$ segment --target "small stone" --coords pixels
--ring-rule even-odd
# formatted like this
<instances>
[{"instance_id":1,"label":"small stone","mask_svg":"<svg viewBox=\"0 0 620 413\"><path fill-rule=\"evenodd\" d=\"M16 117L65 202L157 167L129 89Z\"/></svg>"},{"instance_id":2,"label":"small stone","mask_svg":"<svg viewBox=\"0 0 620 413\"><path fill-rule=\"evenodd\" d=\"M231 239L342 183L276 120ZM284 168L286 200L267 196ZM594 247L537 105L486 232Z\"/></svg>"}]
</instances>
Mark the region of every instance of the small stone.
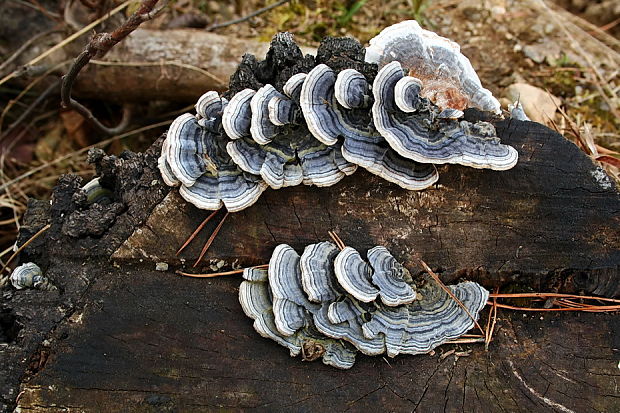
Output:
<instances>
[{"instance_id":1,"label":"small stone","mask_svg":"<svg viewBox=\"0 0 620 413\"><path fill-rule=\"evenodd\" d=\"M157 262L155 268L156 271L168 271L169 267L168 263L164 262Z\"/></svg>"}]
</instances>

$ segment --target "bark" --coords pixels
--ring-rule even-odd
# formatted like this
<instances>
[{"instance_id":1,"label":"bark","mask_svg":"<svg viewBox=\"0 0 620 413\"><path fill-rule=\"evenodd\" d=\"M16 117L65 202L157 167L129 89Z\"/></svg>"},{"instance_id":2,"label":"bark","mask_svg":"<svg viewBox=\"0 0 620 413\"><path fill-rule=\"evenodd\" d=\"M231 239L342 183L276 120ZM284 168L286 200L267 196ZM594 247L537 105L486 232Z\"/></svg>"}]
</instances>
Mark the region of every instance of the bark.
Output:
<instances>
[{"instance_id":1,"label":"bark","mask_svg":"<svg viewBox=\"0 0 620 413\"><path fill-rule=\"evenodd\" d=\"M33 201L20 243L50 220L48 235L25 250L23 259L40 262L59 291L6 291L2 311L6 343L0 361L2 370L8 373L0 384L5 405L27 411L162 411L201 411L255 408L260 411L439 411L619 411L617 349L620 345L618 316L607 314L523 314L500 311L497 333L488 353L480 345L444 346L433 356L360 357L353 369L347 372L290 358L287 351L256 333L237 302L239 278L189 279L172 273L197 257L200 241L178 259L173 253L207 213L187 205L162 183L156 168L158 143L145 154L125 154L120 158L92 156L102 180L115 189L116 221L101 235L71 236L77 211L82 218L89 211L74 194L80 185L78 178L68 176L60 180L51 207ZM378 244L387 246L396 257L406 262L415 251L448 282L463 277L510 291L580 291L616 297L620 292L620 194L608 177L568 140L536 123L505 120L496 124L501 139L519 150L520 160L515 168L505 173L442 165L439 186L422 192L408 192L361 171L330 188L298 187L266 192L256 205L230 217L208 253L210 264L227 268L267 262L273 248L284 241L300 251L306 244L327 239L327 230L335 229L347 244L361 251ZM171 264L168 272L154 272L156 261ZM93 209L93 220L102 213Z\"/></svg>"}]
</instances>

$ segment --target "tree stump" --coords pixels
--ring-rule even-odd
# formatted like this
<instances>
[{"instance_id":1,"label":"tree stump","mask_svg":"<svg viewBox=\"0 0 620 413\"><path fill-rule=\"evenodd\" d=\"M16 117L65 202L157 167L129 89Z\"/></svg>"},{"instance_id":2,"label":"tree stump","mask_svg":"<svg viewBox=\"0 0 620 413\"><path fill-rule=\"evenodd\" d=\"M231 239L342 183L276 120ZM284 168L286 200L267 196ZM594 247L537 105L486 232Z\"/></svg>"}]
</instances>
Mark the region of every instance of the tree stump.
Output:
<instances>
[{"instance_id":1,"label":"tree stump","mask_svg":"<svg viewBox=\"0 0 620 413\"><path fill-rule=\"evenodd\" d=\"M0 355L2 402L7 410L17 406L23 411L205 411L217 410L300 411L553 411L572 412L620 411L619 371L620 321L616 315L584 313L518 313L500 310L497 331L488 351L479 345L445 345L432 355L387 357L361 357L349 372L290 358L286 350L258 335L237 302L239 278L187 279L172 272L193 262L202 246L200 241L176 258L175 251L207 213L184 203L175 191L163 185L156 166L158 143L144 154L125 153L119 157L93 156L102 179L114 187L116 208L111 225L107 209L82 208L74 194L81 185L78 177L61 177L51 204L32 201L20 239L21 244L49 220L51 229L23 252L23 259L40 263L59 291L3 291L1 309L4 350ZM439 185L421 192L409 192L360 170L331 188L296 187L266 192L255 206L230 216L208 253L204 269L264 264L277 244L288 243L300 252L305 245L327 239L327 230L335 230L347 244L361 251L384 244L402 262L416 252L449 283L464 278L511 291L583 292L613 297L620 295L620 194L607 175L566 139L539 124L506 119L495 123L500 137L519 151L520 161L511 171L499 172L441 165ZM169 263L168 272L155 272L155 262Z\"/></svg>"}]
</instances>

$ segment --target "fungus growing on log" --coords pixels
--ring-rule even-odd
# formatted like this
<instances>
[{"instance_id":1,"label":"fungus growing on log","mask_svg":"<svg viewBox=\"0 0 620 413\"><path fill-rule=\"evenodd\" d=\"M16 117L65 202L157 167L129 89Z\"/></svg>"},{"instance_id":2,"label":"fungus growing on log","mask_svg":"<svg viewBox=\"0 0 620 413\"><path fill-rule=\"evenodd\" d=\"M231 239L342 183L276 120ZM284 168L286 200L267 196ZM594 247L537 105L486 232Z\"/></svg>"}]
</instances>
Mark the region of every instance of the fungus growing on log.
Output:
<instances>
[{"instance_id":1,"label":"fungus growing on log","mask_svg":"<svg viewBox=\"0 0 620 413\"><path fill-rule=\"evenodd\" d=\"M352 38L327 38L321 43L316 56L303 55L290 34L276 34L264 61L258 61L253 55L245 55L231 79L228 90L222 98L215 92L206 92L196 103L196 116L184 114L175 119L163 144L159 167L164 182L171 186L180 186L179 193L198 208L213 210L225 205L229 212L239 211L253 204L267 187L276 189L303 184L325 187L335 184L361 167L407 190L422 190L439 181L435 164L450 163L501 170L511 168L517 162L517 152L509 146L501 145L492 125L486 122L471 123L463 120L462 105L438 106L425 97L424 92L429 77L406 76L398 61L385 64L389 59L380 54L378 45L389 51L396 47L380 35L367 50ZM446 75L446 89L453 90L452 73L442 65L455 61L463 73L469 73L461 54L448 54L443 44L428 46L426 39L418 39L415 47L425 52L416 51L424 61L421 67L428 73L432 68L435 81ZM464 106L490 107L484 89L474 87L478 77L459 86L473 97ZM421 29L402 36L427 36ZM399 47L406 47L398 36L393 37ZM386 303L403 298L385 296ZM380 71L372 59L379 60Z\"/></svg>"},{"instance_id":2,"label":"fungus growing on log","mask_svg":"<svg viewBox=\"0 0 620 413\"><path fill-rule=\"evenodd\" d=\"M336 77L335 73L326 64L320 64L309 73L303 85L300 101L301 109L310 130L317 139L328 145L334 145L342 135L344 139L342 153L345 159L364 168L377 175L406 189L417 190L426 188L437 181L438 175L435 168L431 165L420 165L395 153L387 144L382 136L374 132L372 121L367 112L365 117L358 112L348 111L338 103L334 96Z\"/></svg>"},{"instance_id":3,"label":"fungus growing on log","mask_svg":"<svg viewBox=\"0 0 620 413\"><path fill-rule=\"evenodd\" d=\"M226 151L227 138L222 132L222 114L228 108L226 99L219 97L216 92L208 92L200 98L196 106L198 117L187 113L178 117L173 123L162 146L166 155L165 159L160 158L158 164L165 182L175 184L177 180L182 184L179 191L182 197L199 208L211 210L219 209L223 204L231 212L239 211L253 204L260 196L267 186L259 177L245 173L234 163Z\"/></svg>"},{"instance_id":4,"label":"fungus growing on log","mask_svg":"<svg viewBox=\"0 0 620 413\"><path fill-rule=\"evenodd\" d=\"M404 22L385 30L365 49L353 39L326 39L319 48L317 58L303 57L289 34L275 35L266 59L260 63L252 56L245 56L237 71L231 78L229 101L212 92L205 93L196 104L197 116L183 114L173 122L164 141L159 166L164 182L171 186L181 185L180 192L186 200L203 209L218 209L223 203L231 213L252 205L267 186L275 189L302 184L322 186L333 185L360 166L408 190L422 190L438 181L438 172L433 164L457 163L474 167L502 170L511 168L517 161L517 151L499 142L492 125L486 122L471 123L462 120L464 107L471 105L495 111L494 100L481 85L468 60L458 52L458 45L419 28L415 22ZM428 82L437 81L433 86L438 97L438 83L442 78L448 94L458 86L459 93L468 97L464 105L437 106L424 97ZM420 77L406 76L399 59L404 66L420 63ZM455 86L456 72L470 76ZM454 73L447 69L448 62L457 65ZM412 42L408 50L405 40Z\"/></svg>"},{"instance_id":5,"label":"fungus growing on log","mask_svg":"<svg viewBox=\"0 0 620 413\"><path fill-rule=\"evenodd\" d=\"M360 108L367 106L370 100L370 92L368 83L363 75L355 69L344 69L337 75L335 86L335 96L339 104L346 109Z\"/></svg>"},{"instance_id":6,"label":"fungus growing on log","mask_svg":"<svg viewBox=\"0 0 620 413\"><path fill-rule=\"evenodd\" d=\"M419 79L409 76L403 76L396 84L394 87L394 96L396 105L402 112L411 113L416 111L420 102L420 92L422 88L422 83Z\"/></svg>"},{"instance_id":7,"label":"fungus growing on log","mask_svg":"<svg viewBox=\"0 0 620 413\"><path fill-rule=\"evenodd\" d=\"M368 263L364 261L358 251L350 247L347 247L337 255L334 261L334 267L337 280L343 289L357 300L363 302L368 303L374 301L377 297L379 293L379 289L372 283L372 269Z\"/></svg>"},{"instance_id":8,"label":"fungus growing on log","mask_svg":"<svg viewBox=\"0 0 620 413\"><path fill-rule=\"evenodd\" d=\"M54 290L56 289L43 274L39 266L30 262L29 263L25 263L15 268L11 274L10 279L11 284L17 289L32 288L43 290Z\"/></svg>"},{"instance_id":9,"label":"fungus growing on log","mask_svg":"<svg viewBox=\"0 0 620 413\"><path fill-rule=\"evenodd\" d=\"M232 141L228 143L227 150L234 162L243 170L252 174L260 175L268 185L274 189L301 184L314 185L321 187L333 185L356 170L356 165L349 163L342 157L339 144L334 146L327 146L316 140L304 129L292 130L286 135L279 136L267 145L259 145L252 140L245 138Z\"/></svg>"},{"instance_id":10,"label":"fungus growing on log","mask_svg":"<svg viewBox=\"0 0 620 413\"><path fill-rule=\"evenodd\" d=\"M379 294L383 303L388 306L398 306L404 304L410 304L417 298L416 293L412 287L413 280L408 270L394 258L386 248L381 246L378 246L368 251L367 256L369 262L373 270L372 279L373 284L379 289Z\"/></svg>"},{"instance_id":11,"label":"fungus growing on log","mask_svg":"<svg viewBox=\"0 0 620 413\"><path fill-rule=\"evenodd\" d=\"M500 104L487 89L483 88L479 79L468 58L460 53L460 46L456 43L435 33L421 28L417 21L409 20L387 27L371 40L365 56L366 62L378 64L380 68L394 61L400 62L408 74L421 80L423 84L421 95L428 98L441 108L452 108L461 110L472 107L500 114Z\"/></svg>"},{"instance_id":12,"label":"fungus growing on log","mask_svg":"<svg viewBox=\"0 0 620 413\"><path fill-rule=\"evenodd\" d=\"M379 72L373 84L374 103L372 109L374 124L378 131L399 154L409 159L424 163L454 163L479 168L486 168L498 170L504 170L512 168L518 160L518 153L514 148L501 144L493 126L487 122L471 122L439 118L440 110L425 99L419 99L414 112L408 113L401 111L396 104L396 85L404 76L401 64L396 60L384 66ZM412 105L410 87L401 89L408 93L401 98L408 107Z\"/></svg>"},{"instance_id":13,"label":"fungus growing on log","mask_svg":"<svg viewBox=\"0 0 620 413\"><path fill-rule=\"evenodd\" d=\"M255 93L250 102L251 114L251 125L250 130L252 137L258 144L263 145L268 144L278 133L278 127L271 122L269 116L269 101L273 98L284 98L284 95L280 94L272 85L268 84L261 88Z\"/></svg>"},{"instance_id":14,"label":"fungus growing on log","mask_svg":"<svg viewBox=\"0 0 620 413\"><path fill-rule=\"evenodd\" d=\"M246 315L254 320L254 328L261 336L272 339L289 350L292 357L302 354L304 360L311 361L322 358L323 363L342 369L350 368L354 364L356 351L348 344L323 336L314 326L311 314L305 306L316 308L316 304L312 305L305 297L301 289L299 274L299 256L289 246L281 245L275 250L269 270L255 269L245 269L243 275L244 280L239 289L240 303Z\"/></svg>"},{"instance_id":15,"label":"fungus growing on log","mask_svg":"<svg viewBox=\"0 0 620 413\"><path fill-rule=\"evenodd\" d=\"M110 201L113 195L111 190L102 186L100 182L100 178L98 177L91 180L80 189L86 196L86 203L91 204L103 202Z\"/></svg>"},{"instance_id":16,"label":"fungus growing on log","mask_svg":"<svg viewBox=\"0 0 620 413\"><path fill-rule=\"evenodd\" d=\"M292 122L294 118L294 105L292 101L286 98L282 98L275 95L268 103L268 109L269 119L274 125L279 126L283 126Z\"/></svg>"},{"instance_id":17,"label":"fungus growing on log","mask_svg":"<svg viewBox=\"0 0 620 413\"><path fill-rule=\"evenodd\" d=\"M487 302L488 292L477 283L465 282L448 287L461 302L465 309L431 279L423 276L414 277L383 247L379 246L367 251L368 263L353 248L347 247L339 252L336 246L327 241L307 246L301 257L288 245L282 244L275 248L267 270L251 268L244 271L244 281L240 288L239 299L246 314L255 320L254 327L262 336L270 338L289 349L292 357L299 354L303 345L300 340L319 344L330 357L323 356L323 362L341 368L352 367L356 350L368 355L378 355L384 353L391 357L401 354L417 354L426 353L449 340L460 336L473 327L480 311ZM342 346L341 340L348 343Z\"/></svg>"},{"instance_id":18,"label":"fungus growing on log","mask_svg":"<svg viewBox=\"0 0 620 413\"><path fill-rule=\"evenodd\" d=\"M230 139L237 139L250 135L251 122L252 118L251 109L251 100L257 91L250 89L244 89L244 90L234 95L230 100L222 115L222 124L225 132Z\"/></svg>"},{"instance_id":19,"label":"fungus growing on log","mask_svg":"<svg viewBox=\"0 0 620 413\"><path fill-rule=\"evenodd\" d=\"M204 146L204 130L198 125L198 121L193 115L186 113L176 118L171 125L166 135L167 145L167 161L175 177L185 186L192 186L201 175L205 172L206 168L205 162L203 156L206 150Z\"/></svg>"},{"instance_id":20,"label":"fungus growing on log","mask_svg":"<svg viewBox=\"0 0 620 413\"><path fill-rule=\"evenodd\" d=\"M164 139L162 143L161 153L158 159L158 167L161 174L163 180L166 185L173 187L179 186L181 183L176 177L169 164L167 160L168 144L168 140Z\"/></svg>"}]
</instances>

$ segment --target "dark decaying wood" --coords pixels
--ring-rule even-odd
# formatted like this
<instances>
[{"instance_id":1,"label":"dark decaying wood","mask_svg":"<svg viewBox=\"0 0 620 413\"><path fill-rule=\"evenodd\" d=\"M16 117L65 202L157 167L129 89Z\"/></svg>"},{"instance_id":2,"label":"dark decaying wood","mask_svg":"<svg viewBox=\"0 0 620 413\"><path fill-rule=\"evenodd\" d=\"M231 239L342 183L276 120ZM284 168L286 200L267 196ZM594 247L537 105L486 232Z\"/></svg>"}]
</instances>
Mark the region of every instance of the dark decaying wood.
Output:
<instances>
[{"instance_id":1,"label":"dark decaying wood","mask_svg":"<svg viewBox=\"0 0 620 413\"><path fill-rule=\"evenodd\" d=\"M174 251L208 213L186 205L162 183L156 168L157 144L145 154L126 154L117 158L91 154L103 181L115 189L115 203L105 208L85 207L74 194L79 186L77 177L61 178L51 206L33 201L20 238L21 243L51 219L48 235L26 248L22 259L40 262L59 292L5 291L1 306L4 350L0 357L0 368L8 374L0 381L1 401L7 409L18 405L22 411L195 411L254 408L260 411L528 411L594 412L620 410L618 354L620 322L616 314L520 314L500 310L496 336L487 353L481 345L443 346L433 356L361 357L350 372L290 358L286 350L256 334L237 302L239 276L206 280L185 278L173 274L183 264ZM439 186L422 192L408 192L361 171L328 189L300 187L266 192L255 206L230 216L208 253L208 267L266 263L274 246L285 241L300 251L307 243L328 239L327 230L336 230L347 244L362 250L377 244L385 245L407 263L416 252L448 282L464 277L504 291L580 291L609 296L620 294L620 196L614 184L576 147L552 131L536 123L505 120L496 124L502 140L518 149L521 162L511 171L497 172L454 166L441 166ZM202 246L197 241L181 255L190 266ZM156 261L170 264L168 272L154 272Z\"/></svg>"},{"instance_id":2,"label":"dark decaying wood","mask_svg":"<svg viewBox=\"0 0 620 413\"><path fill-rule=\"evenodd\" d=\"M302 186L275 191L267 190L255 206L230 216L207 257L245 266L266 263L273 248L280 243L286 243L300 250L307 244L327 239L327 230L335 230L348 245L364 250L376 245L385 245L407 263L411 253L417 253L434 268L439 269L450 282L461 276L487 283L488 287L511 281L526 282L533 288L549 288L584 289L593 293L612 296L620 293L620 198L614 184L584 155L571 143L537 123L506 120L496 124L502 140L518 149L521 161L511 170L502 172L474 169L452 165L439 167L439 186L423 191L407 191L360 170L332 188L308 188ZM145 253L153 260L178 263L175 253L178 247L208 213L186 204L174 191L148 220L148 226L135 233L113 256L117 260L142 258ZM202 243L196 242L180 256L191 262L198 254Z\"/></svg>"}]
</instances>

